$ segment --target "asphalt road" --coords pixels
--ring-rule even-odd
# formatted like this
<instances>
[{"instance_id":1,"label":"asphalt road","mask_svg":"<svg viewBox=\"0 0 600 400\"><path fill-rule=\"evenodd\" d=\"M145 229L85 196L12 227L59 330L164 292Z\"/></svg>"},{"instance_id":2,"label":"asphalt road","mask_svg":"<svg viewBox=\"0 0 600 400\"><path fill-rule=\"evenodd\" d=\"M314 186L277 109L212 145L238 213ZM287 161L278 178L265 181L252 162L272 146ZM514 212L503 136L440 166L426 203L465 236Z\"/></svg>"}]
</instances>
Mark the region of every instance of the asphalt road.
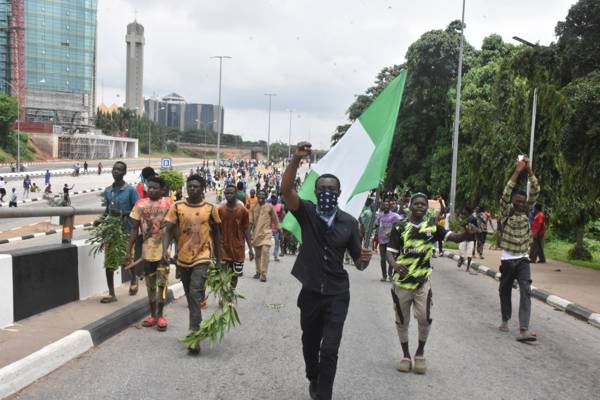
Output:
<instances>
[{"instance_id":1,"label":"asphalt road","mask_svg":"<svg viewBox=\"0 0 600 400\"><path fill-rule=\"evenodd\" d=\"M600 390L600 330L533 300L532 328L540 335L536 344L519 344L514 339L516 323L511 321L511 334L497 331L499 312L497 283L484 275L472 276L456 269L455 263L446 258L434 260L433 287L433 324L426 353L429 369L426 375L402 374L396 370L400 357L400 345L395 330L389 284L379 282L378 258L374 258L370 267L364 273L351 269L351 302L341 347L334 395L335 399L596 399ZM213 348L206 346L199 358L188 357L176 339L186 334L187 318L186 301L182 299L168 307L169 330L165 333L132 327L30 386L12 398L27 399L192 399L308 399L300 341L299 312L295 305L300 284L289 274L292 259L285 256L280 264L272 262L268 282L261 283L251 278L254 267L248 261L238 289L247 297L238 306L243 325L228 332L223 343ZM416 322L411 324L412 352L415 350ZM513 304L519 304L516 290Z\"/></svg>"},{"instance_id":2,"label":"asphalt road","mask_svg":"<svg viewBox=\"0 0 600 400\"><path fill-rule=\"evenodd\" d=\"M111 173L99 175L95 174L81 175L79 177L65 176L58 176L50 178L54 194L62 194L62 188L66 182L70 187L74 185L73 192L108 186L113 182ZM22 218L0 219L0 232L4 232L16 228L39 222L49 222L50 217L37 217L35 218ZM71 197L73 206L87 207L100 206L102 201L99 196L102 192L93 192L88 194L75 195ZM135 169L131 168L125 178L126 182L132 183L139 180L140 168ZM21 181L17 182L10 182L7 186L7 192L10 192L13 187L17 188L18 200L23 200L23 196ZM40 201L19 204L18 207L30 207L35 208L48 206L47 201L38 200ZM176 168L181 170L185 173L188 171L190 164L184 163L180 165L176 165ZM43 190L44 177L33 179ZM41 198L43 193L29 193L31 198L36 197ZM8 201L8 194L4 199Z\"/></svg>"}]
</instances>

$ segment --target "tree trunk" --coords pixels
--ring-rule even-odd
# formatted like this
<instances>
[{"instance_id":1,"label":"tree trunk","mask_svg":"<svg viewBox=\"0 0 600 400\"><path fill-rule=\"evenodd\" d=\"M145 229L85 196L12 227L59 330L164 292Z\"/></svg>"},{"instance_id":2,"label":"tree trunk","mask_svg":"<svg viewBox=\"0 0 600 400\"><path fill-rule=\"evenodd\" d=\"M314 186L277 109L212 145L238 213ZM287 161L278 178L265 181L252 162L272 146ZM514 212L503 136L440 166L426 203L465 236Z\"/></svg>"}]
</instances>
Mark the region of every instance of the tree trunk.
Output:
<instances>
[{"instance_id":1,"label":"tree trunk","mask_svg":"<svg viewBox=\"0 0 600 400\"><path fill-rule=\"evenodd\" d=\"M576 243L574 247L569 251L568 256L571 259L590 261L592 260L592 256L590 252L585 248L584 239L585 227L585 223L580 222L576 228Z\"/></svg>"}]
</instances>

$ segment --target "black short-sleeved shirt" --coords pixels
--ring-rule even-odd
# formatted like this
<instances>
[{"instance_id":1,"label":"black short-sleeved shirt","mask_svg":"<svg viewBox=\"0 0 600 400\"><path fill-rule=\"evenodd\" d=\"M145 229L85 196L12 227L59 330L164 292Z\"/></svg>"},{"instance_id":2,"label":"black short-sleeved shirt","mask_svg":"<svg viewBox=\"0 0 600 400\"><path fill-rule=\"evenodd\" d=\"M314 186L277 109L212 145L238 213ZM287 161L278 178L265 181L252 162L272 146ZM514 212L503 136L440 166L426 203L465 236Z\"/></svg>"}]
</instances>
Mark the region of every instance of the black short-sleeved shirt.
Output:
<instances>
[{"instance_id":1,"label":"black short-sleeved shirt","mask_svg":"<svg viewBox=\"0 0 600 400\"><path fill-rule=\"evenodd\" d=\"M297 211L291 211L296 218L301 227L302 237L302 244L291 273L302 283L303 288L327 295L333 295L348 292L349 288L348 272L343 267L344 254L347 249L353 259L359 258L361 253L361 245L357 220L347 213L338 210L330 227L317 215L316 206L312 202L300 199L300 205Z\"/></svg>"}]
</instances>

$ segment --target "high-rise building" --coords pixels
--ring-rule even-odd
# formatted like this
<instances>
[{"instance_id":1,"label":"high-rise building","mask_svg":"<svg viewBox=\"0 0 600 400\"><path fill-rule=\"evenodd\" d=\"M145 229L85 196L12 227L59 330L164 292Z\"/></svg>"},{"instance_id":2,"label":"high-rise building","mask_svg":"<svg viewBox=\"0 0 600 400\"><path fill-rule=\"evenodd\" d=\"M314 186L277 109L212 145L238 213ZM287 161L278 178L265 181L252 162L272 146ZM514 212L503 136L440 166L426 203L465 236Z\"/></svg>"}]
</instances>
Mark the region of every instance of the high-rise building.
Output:
<instances>
[{"instance_id":1,"label":"high-rise building","mask_svg":"<svg viewBox=\"0 0 600 400\"><path fill-rule=\"evenodd\" d=\"M218 128L217 120L219 116L218 109L219 105L192 103L187 103L183 97L176 93L172 93L160 99L146 99L144 103L145 114L147 118L159 125L165 127L174 128L181 131L189 129L207 129L216 133ZM221 114L221 126L222 126L224 115L224 110Z\"/></svg>"},{"instance_id":2,"label":"high-rise building","mask_svg":"<svg viewBox=\"0 0 600 400\"><path fill-rule=\"evenodd\" d=\"M11 7L11 0L0 0L0 93L10 93L7 83L10 81L10 72L9 65L10 61L9 46L9 22Z\"/></svg>"},{"instance_id":3,"label":"high-rise building","mask_svg":"<svg viewBox=\"0 0 600 400\"><path fill-rule=\"evenodd\" d=\"M143 79L144 47L145 43L144 32L144 27L136 21L127 25L127 32L125 40L127 45L126 66L126 93L125 108L136 110L140 116L143 112L144 101L143 96Z\"/></svg>"},{"instance_id":4,"label":"high-rise building","mask_svg":"<svg viewBox=\"0 0 600 400\"><path fill-rule=\"evenodd\" d=\"M51 121L56 125L83 127L93 125L95 114L96 37L97 13L97 0L26 0L24 10L25 34L25 104L26 120L32 122Z\"/></svg>"}]
</instances>

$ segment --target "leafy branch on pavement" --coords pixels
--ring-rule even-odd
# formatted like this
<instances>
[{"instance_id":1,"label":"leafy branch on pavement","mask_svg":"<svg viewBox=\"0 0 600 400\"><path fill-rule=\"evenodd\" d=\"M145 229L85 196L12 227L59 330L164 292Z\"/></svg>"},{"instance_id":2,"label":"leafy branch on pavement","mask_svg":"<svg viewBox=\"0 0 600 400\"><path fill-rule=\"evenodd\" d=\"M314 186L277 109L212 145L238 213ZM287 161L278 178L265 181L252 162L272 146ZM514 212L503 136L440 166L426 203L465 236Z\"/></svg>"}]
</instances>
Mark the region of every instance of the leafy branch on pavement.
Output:
<instances>
[{"instance_id":1,"label":"leafy branch on pavement","mask_svg":"<svg viewBox=\"0 0 600 400\"><path fill-rule=\"evenodd\" d=\"M109 266L118 266L123 264L127 251L127 245L129 236L123 229L123 222L121 217L116 216L104 215L97 220L97 225L89 229L90 233L90 237L87 242L92 245L90 252L94 257L103 251L105 255L105 264Z\"/></svg>"},{"instance_id":2,"label":"leafy branch on pavement","mask_svg":"<svg viewBox=\"0 0 600 400\"><path fill-rule=\"evenodd\" d=\"M235 326L241 324L236 307L237 300L245 298L236 292L231 286L231 282L234 277L234 273L228 269L222 268L217 268L212 262L209 267L209 272L206 284L208 289L207 297L212 293L218 301L221 309L213 311L211 315L206 319L202 320L199 328L184 338L180 338L179 341L184 342L186 349L198 349L201 341L209 338L211 346L222 341L226 332Z\"/></svg>"}]
</instances>

